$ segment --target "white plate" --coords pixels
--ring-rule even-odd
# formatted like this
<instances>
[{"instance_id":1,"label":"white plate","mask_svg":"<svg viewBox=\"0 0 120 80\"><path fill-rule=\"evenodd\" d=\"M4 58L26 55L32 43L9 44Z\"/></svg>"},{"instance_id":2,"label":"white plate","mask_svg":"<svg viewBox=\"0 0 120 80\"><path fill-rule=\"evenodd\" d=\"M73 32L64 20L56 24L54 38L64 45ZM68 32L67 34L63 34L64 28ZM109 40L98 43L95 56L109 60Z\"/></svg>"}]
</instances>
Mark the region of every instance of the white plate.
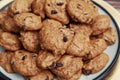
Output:
<instances>
[{"instance_id":1,"label":"white plate","mask_svg":"<svg viewBox=\"0 0 120 80\"><path fill-rule=\"evenodd\" d=\"M114 28L116 30L117 34L117 40L115 44L111 46L108 47L104 52L108 54L110 58L110 59L107 65L104 69L97 73L92 75L87 76L83 75L81 76L79 80L100 80L109 73L111 69L114 65L118 58L119 54L119 50L120 42L119 44L120 40L119 41L120 37L119 32L120 21L119 23L120 19L119 21L116 17L117 14L118 16L118 13L113 7L109 5L105 2L101 0L93 0L93 1L95 4L99 9L99 13L101 14L105 14L110 16L111 18L111 22L110 26ZM25 79L21 76L17 74L9 74L4 71L5 70L0 67L0 69L1 73L2 73L9 78L13 80L23 80ZM8 4L13 0L4 0L0 2L0 9L2 10L6 8L7 8ZM1 46L0 48L0 52L4 51L4 50ZM8 80L7 77L6 80Z\"/></svg>"}]
</instances>

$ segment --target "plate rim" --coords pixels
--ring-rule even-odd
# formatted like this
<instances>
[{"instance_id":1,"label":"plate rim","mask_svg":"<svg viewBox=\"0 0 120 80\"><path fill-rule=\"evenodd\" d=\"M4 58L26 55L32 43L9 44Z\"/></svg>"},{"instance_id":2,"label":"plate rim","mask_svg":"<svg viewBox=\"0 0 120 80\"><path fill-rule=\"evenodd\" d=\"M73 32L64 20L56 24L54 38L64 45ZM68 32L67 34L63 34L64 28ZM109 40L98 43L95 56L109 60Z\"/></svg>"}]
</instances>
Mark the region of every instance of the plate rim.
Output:
<instances>
[{"instance_id":1,"label":"plate rim","mask_svg":"<svg viewBox=\"0 0 120 80\"><path fill-rule=\"evenodd\" d=\"M116 54L114 58L108 67L107 67L107 69L106 69L100 74L95 78L93 80L102 80L104 77L107 76L108 73L110 73L111 69L113 68L117 60L117 61L120 53L120 30L119 30L120 25L118 25L118 22L116 21L115 17L106 9L98 3L97 3L97 1L94 1L94 0L91 1L96 5L99 6L101 9L103 9L110 17L115 25L118 36L118 47L116 52ZM8 77L5 75L0 71L0 76L3 77L5 80L12 80ZM10 4L14 1L11 1L3 6L0 10L1 11L3 10ZM108 4L110 7L111 5ZM105 1L104 1L105 2ZM2 75L2 76L1 76Z\"/></svg>"}]
</instances>

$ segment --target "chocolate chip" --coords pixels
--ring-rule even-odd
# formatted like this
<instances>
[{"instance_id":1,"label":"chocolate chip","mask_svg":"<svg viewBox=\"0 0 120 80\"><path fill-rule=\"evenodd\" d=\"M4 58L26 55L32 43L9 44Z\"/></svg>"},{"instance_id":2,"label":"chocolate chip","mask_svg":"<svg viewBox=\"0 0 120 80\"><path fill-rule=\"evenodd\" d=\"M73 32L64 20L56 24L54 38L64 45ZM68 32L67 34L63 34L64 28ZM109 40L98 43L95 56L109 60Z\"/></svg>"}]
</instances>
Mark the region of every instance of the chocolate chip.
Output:
<instances>
[{"instance_id":1,"label":"chocolate chip","mask_svg":"<svg viewBox=\"0 0 120 80\"><path fill-rule=\"evenodd\" d=\"M58 2L57 5L59 6L61 6L65 3L61 2Z\"/></svg>"},{"instance_id":2,"label":"chocolate chip","mask_svg":"<svg viewBox=\"0 0 120 80\"><path fill-rule=\"evenodd\" d=\"M62 67L64 65L60 62L57 62L56 65L56 67Z\"/></svg>"},{"instance_id":3,"label":"chocolate chip","mask_svg":"<svg viewBox=\"0 0 120 80\"><path fill-rule=\"evenodd\" d=\"M50 6L50 4L47 5Z\"/></svg>"},{"instance_id":4,"label":"chocolate chip","mask_svg":"<svg viewBox=\"0 0 120 80\"><path fill-rule=\"evenodd\" d=\"M10 61L10 64L13 65L14 63L14 61Z\"/></svg>"},{"instance_id":5,"label":"chocolate chip","mask_svg":"<svg viewBox=\"0 0 120 80\"><path fill-rule=\"evenodd\" d=\"M69 41L68 40L68 39L65 35L63 38L64 43L65 42Z\"/></svg>"},{"instance_id":6,"label":"chocolate chip","mask_svg":"<svg viewBox=\"0 0 120 80\"><path fill-rule=\"evenodd\" d=\"M26 55L22 57L22 60L25 60L27 57L27 55Z\"/></svg>"},{"instance_id":7,"label":"chocolate chip","mask_svg":"<svg viewBox=\"0 0 120 80\"><path fill-rule=\"evenodd\" d=\"M53 62L50 66L50 68L56 68L56 62Z\"/></svg>"},{"instance_id":8,"label":"chocolate chip","mask_svg":"<svg viewBox=\"0 0 120 80\"><path fill-rule=\"evenodd\" d=\"M57 11L55 10L51 10L51 14L57 14Z\"/></svg>"},{"instance_id":9,"label":"chocolate chip","mask_svg":"<svg viewBox=\"0 0 120 80\"><path fill-rule=\"evenodd\" d=\"M45 80L49 80L49 79L48 75Z\"/></svg>"},{"instance_id":10,"label":"chocolate chip","mask_svg":"<svg viewBox=\"0 0 120 80\"><path fill-rule=\"evenodd\" d=\"M83 74L88 75L89 75L93 72L90 70L86 70L84 69L82 70Z\"/></svg>"},{"instance_id":11,"label":"chocolate chip","mask_svg":"<svg viewBox=\"0 0 120 80\"><path fill-rule=\"evenodd\" d=\"M15 14L19 14L19 11L16 11L14 14L17 15Z\"/></svg>"},{"instance_id":12,"label":"chocolate chip","mask_svg":"<svg viewBox=\"0 0 120 80\"><path fill-rule=\"evenodd\" d=\"M91 59L92 57L91 53L90 52L86 54L86 58Z\"/></svg>"}]
</instances>

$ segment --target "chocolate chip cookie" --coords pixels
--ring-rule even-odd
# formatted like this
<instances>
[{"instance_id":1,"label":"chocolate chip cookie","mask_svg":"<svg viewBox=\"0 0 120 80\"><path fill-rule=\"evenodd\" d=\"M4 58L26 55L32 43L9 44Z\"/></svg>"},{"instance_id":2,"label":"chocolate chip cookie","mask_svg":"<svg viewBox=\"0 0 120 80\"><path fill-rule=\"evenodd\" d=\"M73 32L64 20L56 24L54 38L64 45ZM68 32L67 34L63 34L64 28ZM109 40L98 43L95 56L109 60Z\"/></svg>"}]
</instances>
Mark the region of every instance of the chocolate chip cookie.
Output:
<instances>
[{"instance_id":1,"label":"chocolate chip cookie","mask_svg":"<svg viewBox=\"0 0 120 80\"><path fill-rule=\"evenodd\" d=\"M68 80L75 77L76 76L73 76L77 74L77 75L79 74L76 73L81 71L83 64L82 60L80 60L82 59L78 57L74 57L69 55L65 55L56 63L57 67L51 71L56 74L58 78L59 77L62 78L66 80ZM79 76L77 76L77 80L79 77ZM78 73L80 74L82 73Z\"/></svg>"},{"instance_id":2,"label":"chocolate chip cookie","mask_svg":"<svg viewBox=\"0 0 120 80\"><path fill-rule=\"evenodd\" d=\"M82 74L82 70L78 71L75 75L74 73L74 76L69 79L70 80L78 80ZM68 80L68 79L58 77L58 80Z\"/></svg>"},{"instance_id":3,"label":"chocolate chip cookie","mask_svg":"<svg viewBox=\"0 0 120 80\"><path fill-rule=\"evenodd\" d=\"M39 68L47 69L51 69L56 67L55 63L59 60L61 56L55 56L51 53L47 51L40 51L38 56L37 59L37 64Z\"/></svg>"},{"instance_id":4,"label":"chocolate chip cookie","mask_svg":"<svg viewBox=\"0 0 120 80\"><path fill-rule=\"evenodd\" d=\"M68 28L65 27L67 26L63 26L60 22L50 19L48 19L43 22L43 26L39 34L40 42L41 49L46 50L48 50L54 53L54 55L63 55L66 51L66 50L72 39L74 34L72 30L71 32Z\"/></svg>"},{"instance_id":5,"label":"chocolate chip cookie","mask_svg":"<svg viewBox=\"0 0 120 80\"><path fill-rule=\"evenodd\" d=\"M104 39L93 39L95 40L91 40L90 43L91 44L90 47L90 51L85 55L84 59L87 60L91 59L103 53L103 51L107 48L107 44Z\"/></svg>"},{"instance_id":6,"label":"chocolate chip cookie","mask_svg":"<svg viewBox=\"0 0 120 80\"><path fill-rule=\"evenodd\" d=\"M0 66L4 68L6 72L11 73L13 73L14 72L11 66L12 62L11 64L11 59L14 54L13 52L4 52L0 53Z\"/></svg>"},{"instance_id":7,"label":"chocolate chip cookie","mask_svg":"<svg viewBox=\"0 0 120 80\"><path fill-rule=\"evenodd\" d=\"M107 43L109 45L111 45L115 43L117 38L117 34L115 30L115 29L110 27L110 28L107 29L104 33L99 35L99 39L100 38L104 39Z\"/></svg>"},{"instance_id":8,"label":"chocolate chip cookie","mask_svg":"<svg viewBox=\"0 0 120 80\"><path fill-rule=\"evenodd\" d=\"M4 22L6 19L7 15L7 11L5 10L1 12L0 13L0 27L2 27Z\"/></svg>"},{"instance_id":9,"label":"chocolate chip cookie","mask_svg":"<svg viewBox=\"0 0 120 80\"><path fill-rule=\"evenodd\" d=\"M42 26L41 17L36 15L32 13L20 13L22 14L18 14L15 16L14 17L15 22L17 25L18 26L22 29L25 30L37 30L41 29Z\"/></svg>"},{"instance_id":10,"label":"chocolate chip cookie","mask_svg":"<svg viewBox=\"0 0 120 80\"><path fill-rule=\"evenodd\" d=\"M69 18L66 11L67 1L68 0L46 0L45 7L46 14L48 17L59 21L63 24L68 24L69 22Z\"/></svg>"},{"instance_id":11,"label":"chocolate chip cookie","mask_svg":"<svg viewBox=\"0 0 120 80\"><path fill-rule=\"evenodd\" d=\"M110 22L110 17L106 15L98 15L95 19L95 21L92 26L93 33L91 34L95 35L98 35L104 32L109 28Z\"/></svg>"},{"instance_id":12,"label":"chocolate chip cookie","mask_svg":"<svg viewBox=\"0 0 120 80\"><path fill-rule=\"evenodd\" d=\"M49 71L47 70L44 70L40 71L37 75L30 77L29 76L29 80L53 80L54 78L53 74Z\"/></svg>"},{"instance_id":13,"label":"chocolate chip cookie","mask_svg":"<svg viewBox=\"0 0 120 80\"><path fill-rule=\"evenodd\" d=\"M17 50L12 58L11 62L14 64L11 65L14 71L24 76L33 76L39 73L37 72L39 71L36 65L36 58L37 54L28 52L23 50L19 50L18 52Z\"/></svg>"},{"instance_id":14,"label":"chocolate chip cookie","mask_svg":"<svg viewBox=\"0 0 120 80\"><path fill-rule=\"evenodd\" d=\"M33 13L37 14L35 15L40 15L42 18L43 20L45 17L45 9L44 8L45 4L45 0L34 0L32 4Z\"/></svg>"},{"instance_id":15,"label":"chocolate chip cookie","mask_svg":"<svg viewBox=\"0 0 120 80\"><path fill-rule=\"evenodd\" d=\"M68 3L67 7L67 11L71 18L76 22L85 23L89 24L93 22L95 18L98 14L98 10L97 12L96 6L95 8L94 5L92 5L85 0L70 0Z\"/></svg>"},{"instance_id":16,"label":"chocolate chip cookie","mask_svg":"<svg viewBox=\"0 0 120 80\"><path fill-rule=\"evenodd\" d=\"M81 56L79 57L86 55L89 51L90 41L89 37L92 32L91 28L89 27L91 26L83 25L77 25L73 24L72 26L71 24L71 28L75 33L75 34L72 41L67 50L67 54L75 56Z\"/></svg>"},{"instance_id":17,"label":"chocolate chip cookie","mask_svg":"<svg viewBox=\"0 0 120 80\"><path fill-rule=\"evenodd\" d=\"M15 24L14 19L8 16L7 18L6 16L6 20L4 20L2 28L4 31L17 33L20 31L20 28Z\"/></svg>"},{"instance_id":18,"label":"chocolate chip cookie","mask_svg":"<svg viewBox=\"0 0 120 80\"><path fill-rule=\"evenodd\" d=\"M1 46L8 50L13 51L19 50L21 47L20 40L19 42L18 36L17 36L14 34L7 32L2 32L0 35L0 46Z\"/></svg>"},{"instance_id":19,"label":"chocolate chip cookie","mask_svg":"<svg viewBox=\"0 0 120 80\"><path fill-rule=\"evenodd\" d=\"M91 60L89 63L85 64L84 63L83 69L83 73L86 75L93 74L98 72L105 67L109 60L109 56L108 55L103 53L103 54L100 55ZM98 63L99 63L99 64L98 65Z\"/></svg>"},{"instance_id":20,"label":"chocolate chip cookie","mask_svg":"<svg viewBox=\"0 0 120 80\"><path fill-rule=\"evenodd\" d=\"M34 52L38 52L39 50L39 45L38 32L34 31L23 31L19 33L21 34L21 35L20 39L22 43L24 48L29 51Z\"/></svg>"},{"instance_id":21,"label":"chocolate chip cookie","mask_svg":"<svg viewBox=\"0 0 120 80\"><path fill-rule=\"evenodd\" d=\"M31 10L31 6L32 0L14 0L12 4L9 6L8 10L8 14L12 17L17 14L28 12L32 11Z\"/></svg>"}]
</instances>

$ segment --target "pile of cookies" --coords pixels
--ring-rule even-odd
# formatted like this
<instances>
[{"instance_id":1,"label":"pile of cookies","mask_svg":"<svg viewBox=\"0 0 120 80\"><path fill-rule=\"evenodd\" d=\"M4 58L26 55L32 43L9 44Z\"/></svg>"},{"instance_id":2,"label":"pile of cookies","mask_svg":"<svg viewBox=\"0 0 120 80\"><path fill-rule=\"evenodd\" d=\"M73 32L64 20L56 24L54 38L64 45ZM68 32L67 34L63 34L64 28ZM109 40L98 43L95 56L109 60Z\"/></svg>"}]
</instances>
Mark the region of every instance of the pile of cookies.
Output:
<instances>
[{"instance_id":1,"label":"pile of cookies","mask_svg":"<svg viewBox=\"0 0 120 80\"><path fill-rule=\"evenodd\" d=\"M14 0L14 2L10 5L8 9L1 12L0 13L0 46L1 46L6 49L5 52L0 53L0 66L1 66L9 73L18 73L25 77L26 80L53 80L55 76L56 77L60 80L78 80L82 74L88 75L96 73L103 69L105 67L109 60L109 56L103 52L109 46L113 45L116 41L116 39L117 35L115 30L111 27L110 26L110 17L106 15L99 14L98 10L90 0Z\"/></svg>"}]
</instances>

